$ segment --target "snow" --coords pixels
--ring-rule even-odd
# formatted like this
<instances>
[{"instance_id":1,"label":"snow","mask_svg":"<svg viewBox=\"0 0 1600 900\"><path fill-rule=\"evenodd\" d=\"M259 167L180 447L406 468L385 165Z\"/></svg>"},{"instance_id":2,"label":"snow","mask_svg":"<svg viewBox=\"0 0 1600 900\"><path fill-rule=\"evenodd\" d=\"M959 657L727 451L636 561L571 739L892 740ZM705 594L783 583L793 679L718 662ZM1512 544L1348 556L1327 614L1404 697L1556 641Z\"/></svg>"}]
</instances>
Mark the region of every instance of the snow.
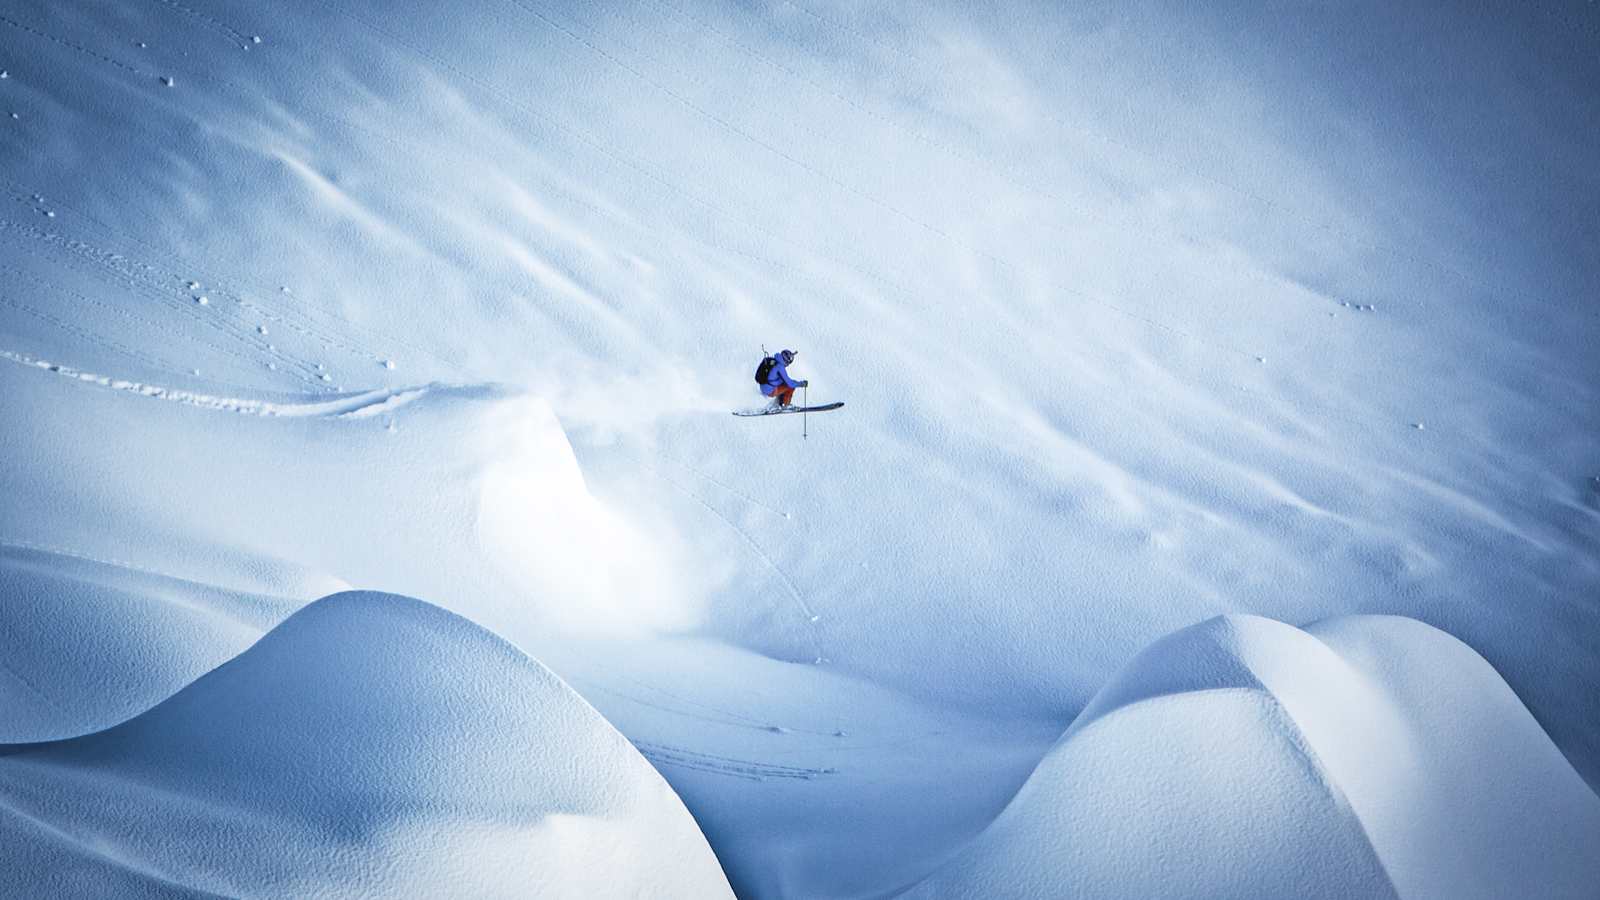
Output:
<instances>
[{"instance_id":1,"label":"snow","mask_svg":"<svg viewBox=\"0 0 1600 900\"><path fill-rule=\"evenodd\" d=\"M1416 620L1383 616L1342 616L1300 629L1260 617L1227 615L1177 632L1144 651L1099 692L1002 813L962 854L906 895L914 897L987 897L996 884L1015 896L1141 897L1237 896L1364 897L1588 897L1600 878L1593 837L1600 832L1600 798L1590 791L1491 666L1464 644Z\"/></svg>"},{"instance_id":2,"label":"snow","mask_svg":"<svg viewBox=\"0 0 1600 900\"><path fill-rule=\"evenodd\" d=\"M0 587L8 601L0 609L0 625L8 635L29 635L31 640L10 642L0 669L0 707L8 713L0 725L0 743L19 743L75 737L116 725L162 701L209 670L244 651L268 629L300 605L294 598L302 592L337 590L332 580L280 570L264 583L251 586L273 592L261 593L197 583L115 559L97 559L29 542L11 540L0 546Z\"/></svg>"},{"instance_id":3,"label":"snow","mask_svg":"<svg viewBox=\"0 0 1600 900\"><path fill-rule=\"evenodd\" d=\"M76 380L154 398L210 409L260 416L324 416L363 417L377 415L396 409L441 386L433 386L397 391L380 390L333 396L320 395L299 401L279 402L212 395L131 381L98 374L8 351L0 351L0 359L44 370Z\"/></svg>"},{"instance_id":4,"label":"snow","mask_svg":"<svg viewBox=\"0 0 1600 900\"><path fill-rule=\"evenodd\" d=\"M312 603L248 649L155 707L107 731L66 741L0 749L0 850L9 892L37 896L197 893L237 896L419 895L732 897L718 864L680 800L631 745L553 674L481 628L421 602L392 595L343 592Z\"/></svg>"},{"instance_id":5,"label":"snow","mask_svg":"<svg viewBox=\"0 0 1600 900\"><path fill-rule=\"evenodd\" d=\"M0 133L0 653L0 740L97 742L252 658L247 648L304 606L345 587L419 597L516 646L590 702L673 787L740 896L860 897L955 883L1015 851L1066 839L1039 827L1014 847L1003 832L1064 783L1102 863L1133 873L1147 845L1190 854L1192 879L1286 891L1566 890L1578 850L1600 858L1600 832L1577 828L1536 859L1516 837L1586 816L1600 781L1600 370L1593 160L1600 157L1592 10L1507 15L1449 5L852 6L825 0L643 4L234 2L60 4L21 0L0 13L1 106L16 121ZM125 786L144 864L181 857L185 834L163 791L260 823L252 756L226 768L164 744L160 791L76 764L57 782L0 791L0 826L49 844L51 831L7 813L44 788L83 804L94 781ZM748 377L764 346L799 348L796 373L844 408L805 420L728 416L760 402ZM1264 686L1123 702L1089 725L1138 660L1162 659L1180 688L1208 677L1208 660ZM450 722L497 723L516 683L494 676ZM394 734L380 728L349 761L378 779ZM218 843L206 878L265 872ZM475 844L464 832L409 864L440 867ZM1286 748L1315 745L1330 774L1312 779ZM1117 795L1171 815L1141 817L1088 802ZM1061 874L1045 859L982 894ZM131 820L98 819L103 847L119 852ZM382 682L366 692L373 709L402 709ZM424 774L505 783L501 769ZM304 860L291 835L256 850ZM1268 822L1296 852L1270 860ZM1399 745L1417 754L1405 771L1379 751ZM1470 811L1483 830L1445 828Z\"/></svg>"}]
</instances>

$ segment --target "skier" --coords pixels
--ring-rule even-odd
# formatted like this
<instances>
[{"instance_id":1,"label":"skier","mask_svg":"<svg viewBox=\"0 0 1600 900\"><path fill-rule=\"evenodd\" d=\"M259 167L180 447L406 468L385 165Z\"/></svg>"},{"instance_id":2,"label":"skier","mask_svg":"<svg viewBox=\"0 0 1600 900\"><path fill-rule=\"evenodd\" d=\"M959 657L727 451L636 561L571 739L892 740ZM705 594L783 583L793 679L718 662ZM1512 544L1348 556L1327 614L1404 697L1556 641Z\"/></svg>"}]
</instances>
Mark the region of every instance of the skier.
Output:
<instances>
[{"instance_id":1,"label":"skier","mask_svg":"<svg viewBox=\"0 0 1600 900\"><path fill-rule=\"evenodd\" d=\"M808 386L807 380L795 380L789 375L787 368L797 354L793 350L786 349L764 361L762 367L767 369L764 380L761 384L761 391L764 396L774 398L770 408L776 409L791 406L794 391L799 388ZM767 366L768 359L772 362L772 366Z\"/></svg>"},{"instance_id":2,"label":"skier","mask_svg":"<svg viewBox=\"0 0 1600 900\"><path fill-rule=\"evenodd\" d=\"M754 373L756 382L764 396L772 398L772 402L762 409L734 410L732 415L744 417L757 417L775 414L825 412L839 409L844 406L843 401L836 401L815 406L792 404L795 389L808 387L808 380L797 380L790 375L788 368L797 354L793 350L785 349L774 355L764 357Z\"/></svg>"}]
</instances>

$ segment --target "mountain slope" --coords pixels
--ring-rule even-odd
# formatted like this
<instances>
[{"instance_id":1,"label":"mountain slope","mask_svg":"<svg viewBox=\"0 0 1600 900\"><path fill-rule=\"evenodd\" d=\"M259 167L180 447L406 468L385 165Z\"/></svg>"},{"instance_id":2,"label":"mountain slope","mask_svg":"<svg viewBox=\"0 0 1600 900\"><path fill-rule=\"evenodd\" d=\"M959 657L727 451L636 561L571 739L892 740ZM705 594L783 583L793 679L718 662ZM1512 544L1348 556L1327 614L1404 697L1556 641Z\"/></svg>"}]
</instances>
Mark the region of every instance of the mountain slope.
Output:
<instances>
[{"instance_id":1,"label":"mountain slope","mask_svg":"<svg viewBox=\"0 0 1600 900\"><path fill-rule=\"evenodd\" d=\"M55 707L0 674L14 736L63 737L146 709L301 606L344 585L422 597L491 630L555 670L641 746L687 800L742 894L876 895L917 880L983 830L1075 716L1145 646L1216 615L1253 614L1296 625L1354 613L1408 616L1456 636L1491 664L1590 787L1599 783L1600 633L1600 328L1593 158L1600 158L1595 9L1578 3L1506 14L1445 4L1297 6L940 3L864 8L830 0L428 3L14 2L0 14L0 536L6 602L0 653L28 681L62 690ZM734 419L757 399L748 375L762 352L788 347L819 401L848 402L825 418ZM96 696L96 678L149 675ZM249 608L247 628L206 610ZM54 658L82 651L49 683Z\"/></svg>"}]
</instances>

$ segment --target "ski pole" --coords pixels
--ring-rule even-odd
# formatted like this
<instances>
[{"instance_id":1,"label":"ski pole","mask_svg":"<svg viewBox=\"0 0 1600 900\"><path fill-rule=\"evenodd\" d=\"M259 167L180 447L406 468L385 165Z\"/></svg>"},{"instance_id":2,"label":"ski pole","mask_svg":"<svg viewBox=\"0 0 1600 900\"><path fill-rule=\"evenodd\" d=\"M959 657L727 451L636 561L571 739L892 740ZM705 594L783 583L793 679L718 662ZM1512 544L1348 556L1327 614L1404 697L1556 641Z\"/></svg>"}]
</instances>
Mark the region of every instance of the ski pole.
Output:
<instances>
[{"instance_id":1,"label":"ski pole","mask_svg":"<svg viewBox=\"0 0 1600 900\"><path fill-rule=\"evenodd\" d=\"M803 416L803 439L808 438L809 385L807 381L806 387L804 388L802 418Z\"/></svg>"}]
</instances>

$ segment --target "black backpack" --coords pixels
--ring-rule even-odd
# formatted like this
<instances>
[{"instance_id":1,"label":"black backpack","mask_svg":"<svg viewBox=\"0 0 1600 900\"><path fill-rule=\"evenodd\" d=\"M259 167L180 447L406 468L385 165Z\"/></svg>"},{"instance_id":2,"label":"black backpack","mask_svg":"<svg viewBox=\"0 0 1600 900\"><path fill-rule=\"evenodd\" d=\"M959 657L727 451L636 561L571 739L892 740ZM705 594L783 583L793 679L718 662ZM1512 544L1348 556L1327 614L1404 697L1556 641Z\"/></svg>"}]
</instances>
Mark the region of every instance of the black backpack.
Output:
<instances>
[{"instance_id":1,"label":"black backpack","mask_svg":"<svg viewBox=\"0 0 1600 900\"><path fill-rule=\"evenodd\" d=\"M761 362L756 370L754 378L757 383L763 385L767 384L769 376L776 363L776 359L772 356L767 356Z\"/></svg>"}]
</instances>

